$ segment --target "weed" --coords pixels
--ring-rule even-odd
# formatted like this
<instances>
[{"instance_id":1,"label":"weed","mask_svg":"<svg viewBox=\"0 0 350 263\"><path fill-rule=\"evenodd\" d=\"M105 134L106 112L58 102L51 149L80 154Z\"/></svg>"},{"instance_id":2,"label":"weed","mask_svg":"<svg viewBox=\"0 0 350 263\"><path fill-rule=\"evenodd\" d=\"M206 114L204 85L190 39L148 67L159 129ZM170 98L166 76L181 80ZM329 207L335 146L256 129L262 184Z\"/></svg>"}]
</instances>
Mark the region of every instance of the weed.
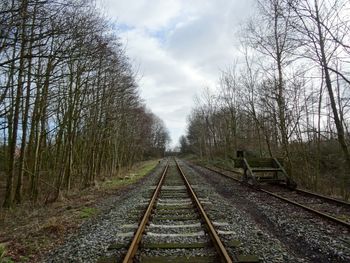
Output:
<instances>
[{"instance_id":1,"label":"weed","mask_svg":"<svg viewBox=\"0 0 350 263\"><path fill-rule=\"evenodd\" d=\"M80 218L89 218L95 215L96 215L98 210L96 208L88 207L83 207L82 209L81 207L80 214Z\"/></svg>"},{"instance_id":2,"label":"weed","mask_svg":"<svg viewBox=\"0 0 350 263\"><path fill-rule=\"evenodd\" d=\"M31 259L29 257L25 256L21 256L20 258L20 262L27 262Z\"/></svg>"},{"instance_id":3,"label":"weed","mask_svg":"<svg viewBox=\"0 0 350 263\"><path fill-rule=\"evenodd\" d=\"M6 250L4 245L0 244L0 259L4 258L5 256Z\"/></svg>"},{"instance_id":4,"label":"weed","mask_svg":"<svg viewBox=\"0 0 350 263\"><path fill-rule=\"evenodd\" d=\"M158 164L158 160L149 160L151 161L147 161L143 162L137 167L131 170L128 174L123 177L117 177L111 178L107 181L105 181L102 185L103 188L107 188L109 189L127 185L134 183L146 175Z\"/></svg>"},{"instance_id":5,"label":"weed","mask_svg":"<svg viewBox=\"0 0 350 263\"><path fill-rule=\"evenodd\" d=\"M9 257L6 257L6 249L5 245L1 244L0 245L0 263L11 263L15 262Z\"/></svg>"}]
</instances>

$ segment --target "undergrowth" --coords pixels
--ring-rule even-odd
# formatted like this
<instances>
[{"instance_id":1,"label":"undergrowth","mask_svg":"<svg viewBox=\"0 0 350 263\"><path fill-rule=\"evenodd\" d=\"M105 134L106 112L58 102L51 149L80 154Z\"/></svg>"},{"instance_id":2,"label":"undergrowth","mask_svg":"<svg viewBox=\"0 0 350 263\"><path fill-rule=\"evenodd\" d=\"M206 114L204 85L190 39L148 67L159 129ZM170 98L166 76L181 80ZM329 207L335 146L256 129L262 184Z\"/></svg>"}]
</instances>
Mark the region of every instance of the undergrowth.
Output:
<instances>
[{"instance_id":1,"label":"undergrowth","mask_svg":"<svg viewBox=\"0 0 350 263\"><path fill-rule=\"evenodd\" d=\"M0 263L12 263L14 262L11 258L6 256L6 248L4 244L0 244Z\"/></svg>"},{"instance_id":2,"label":"undergrowth","mask_svg":"<svg viewBox=\"0 0 350 263\"><path fill-rule=\"evenodd\" d=\"M96 215L98 211L98 209L91 207L84 207L80 209L80 215L79 213L80 218L88 218L92 217Z\"/></svg>"}]
</instances>

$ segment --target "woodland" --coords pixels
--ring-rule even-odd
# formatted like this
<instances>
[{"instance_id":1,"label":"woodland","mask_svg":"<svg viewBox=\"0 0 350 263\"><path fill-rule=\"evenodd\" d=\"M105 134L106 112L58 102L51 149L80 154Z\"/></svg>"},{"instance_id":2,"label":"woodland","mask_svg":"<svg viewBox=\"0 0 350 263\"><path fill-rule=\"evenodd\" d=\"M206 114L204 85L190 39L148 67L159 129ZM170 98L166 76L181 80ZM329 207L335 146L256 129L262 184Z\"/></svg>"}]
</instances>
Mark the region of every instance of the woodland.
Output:
<instances>
[{"instance_id":1,"label":"woodland","mask_svg":"<svg viewBox=\"0 0 350 263\"><path fill-rule=\"evenodd\" d=\"M116 25L101 14L93 1L42 0L3 0L0 5L0 201L5 209L27 201L35 203L52 202L73 189L83 189L95 186L97 181L116 174L124 167L129 167L141 160L162 156L170 140L169 134L162 120L149 110L139 95L138 72L132 66L116 30ZM195 105L188 119L187 134L179 138L182 153L195 153L201 160L231 159L237 150L245 150L249 156L264 156L283 157L287 171L302 187L347 199L350 199L350 154L349 150L350 84L350 2L345 0L255 0L255 13L234 36L233 42L240 43L232 63L219 76L217 89L204 88L204 92L196 98Z\"/></svg>"},{"instance_id":2,"label":"woodland","mask_svg":"<svg viewBox=\"0 0 350 263\"><path fill-rule=\"evenodd\" d=\"M129 167L138 161L162 155L169 140L168 132L163 122L148 109L140 97L137 82L137 71L133 69L115 29L115 25L103 16L97 9L93 1L45 0L1 0L0 5L0 149L0 197L3 207L7 208L26 201L39 203L55 201L72 189L82 189L94 186L97 180L116 174L123 167Z\"/></svg>"},{"instance_id":3,"label":"woodland","mask_svg":"<svg viewBox=\"0 0 350 263\"><path fill-rule=\"evenodd\" d=\"M234 157L237 150L245 150L248 156L257 157L283 157L289 173L302 187L347 199L350 199L350 155L349 151L350 99L350 2L345 0L258 0L255 6L255 13L234 36L239 43L239 51L233 61L219 76L219 87L215 90L208 88L194 100L196 104L188 118L187 134L180 138L180 148L183 153L194 153L204 160L212 160L219 159L229 161Z\"/></svg>"}]
</instances>

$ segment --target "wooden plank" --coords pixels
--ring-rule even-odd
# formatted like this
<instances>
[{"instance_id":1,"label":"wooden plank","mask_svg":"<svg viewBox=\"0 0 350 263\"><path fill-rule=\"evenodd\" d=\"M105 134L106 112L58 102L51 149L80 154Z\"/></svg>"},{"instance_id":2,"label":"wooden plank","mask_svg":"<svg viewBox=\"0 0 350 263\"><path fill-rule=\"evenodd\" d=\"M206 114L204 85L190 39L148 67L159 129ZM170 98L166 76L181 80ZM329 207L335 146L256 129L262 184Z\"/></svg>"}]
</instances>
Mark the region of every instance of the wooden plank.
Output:
<instances>
[{"instance_id":1,"label":"wooden plank","mask_svg":"<svg viewBox=\"0 0 350 263\"><path fill-rule=\"evenodd\" d=\"M238 258L238 262L243 263L255 263L260 262L259 258L257 256L251 255L239 255Z\"/></svg>"},{"instance_id":2,"label":"wooden plank","mask_svg":"<svg viewBox=\"0 0 350 263\"><path fill-rule=\"evenodd\" d=\"M191 262L198 263L214 263L218 262L218 258L211 256L187 256L189 257L183 256L170 256L166 257L156 256L143 256L141 260L141 262L146 263L165 263L169 262L176 263L193 263Z\"/></svg>"},{"instance_id":3,"label":"wooden plank","mask_svg":"<svg viewBox=\"0 0 350 263\"><path fill-rule=\"evenodd\" d=\"M259 168L254 167L252 168L251 168L253 172L283 172L283 170L279 168L262 167L257 167Z\"/></svg>"},{"instance_id":4,"label":"wooden plank","mask_svg":"<svg viewBox=\"0 0 350 263\"><path fill-rule=\"evenodd\" d=\"M188 249L201 248L210 247L210 243L208 242L187 243L170 242L172 243L146 243L142 244L142 247L152 249Z\"/></svg>"}]
</instances>

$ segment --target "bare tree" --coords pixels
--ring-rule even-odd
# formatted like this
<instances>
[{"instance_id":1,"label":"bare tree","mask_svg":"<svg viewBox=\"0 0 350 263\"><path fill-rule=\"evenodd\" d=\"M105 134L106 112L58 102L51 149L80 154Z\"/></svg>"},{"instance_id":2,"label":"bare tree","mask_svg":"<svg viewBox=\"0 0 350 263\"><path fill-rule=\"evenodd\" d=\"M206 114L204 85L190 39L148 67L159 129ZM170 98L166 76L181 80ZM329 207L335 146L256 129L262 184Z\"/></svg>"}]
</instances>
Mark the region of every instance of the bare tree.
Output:
<instances>
[{"instance_id":1,"label":"bare tree","mask_svg":"<svg viewBox=\"0 0 350 263\"><path fill-rule=\"evenodd\" d=\"M338 140L348 167L347 171L350 171L350 154L345 132L343 117L340 104L337 107L336 89L334 80L336 79L335 75L338 75L345 81L344 85L349 85L348 79L339 69L339 63L342 64L341 59L342 54L347 51L347 46L344 42L347 36L343 35L349 29L349 20L341 19L340 15L346 15L346 8L349 8L349 2L338 0L315 0L311 1L289 1L289 6L293 9L295 16L293 27L299 32L300 40L303 44L303 50L307 57L316 63L320 68L328 94L333 115L334 121L336 127ZM344 177L344 184L349 188L350 180L349 174Z\"/></svg>"}]
</instances>

